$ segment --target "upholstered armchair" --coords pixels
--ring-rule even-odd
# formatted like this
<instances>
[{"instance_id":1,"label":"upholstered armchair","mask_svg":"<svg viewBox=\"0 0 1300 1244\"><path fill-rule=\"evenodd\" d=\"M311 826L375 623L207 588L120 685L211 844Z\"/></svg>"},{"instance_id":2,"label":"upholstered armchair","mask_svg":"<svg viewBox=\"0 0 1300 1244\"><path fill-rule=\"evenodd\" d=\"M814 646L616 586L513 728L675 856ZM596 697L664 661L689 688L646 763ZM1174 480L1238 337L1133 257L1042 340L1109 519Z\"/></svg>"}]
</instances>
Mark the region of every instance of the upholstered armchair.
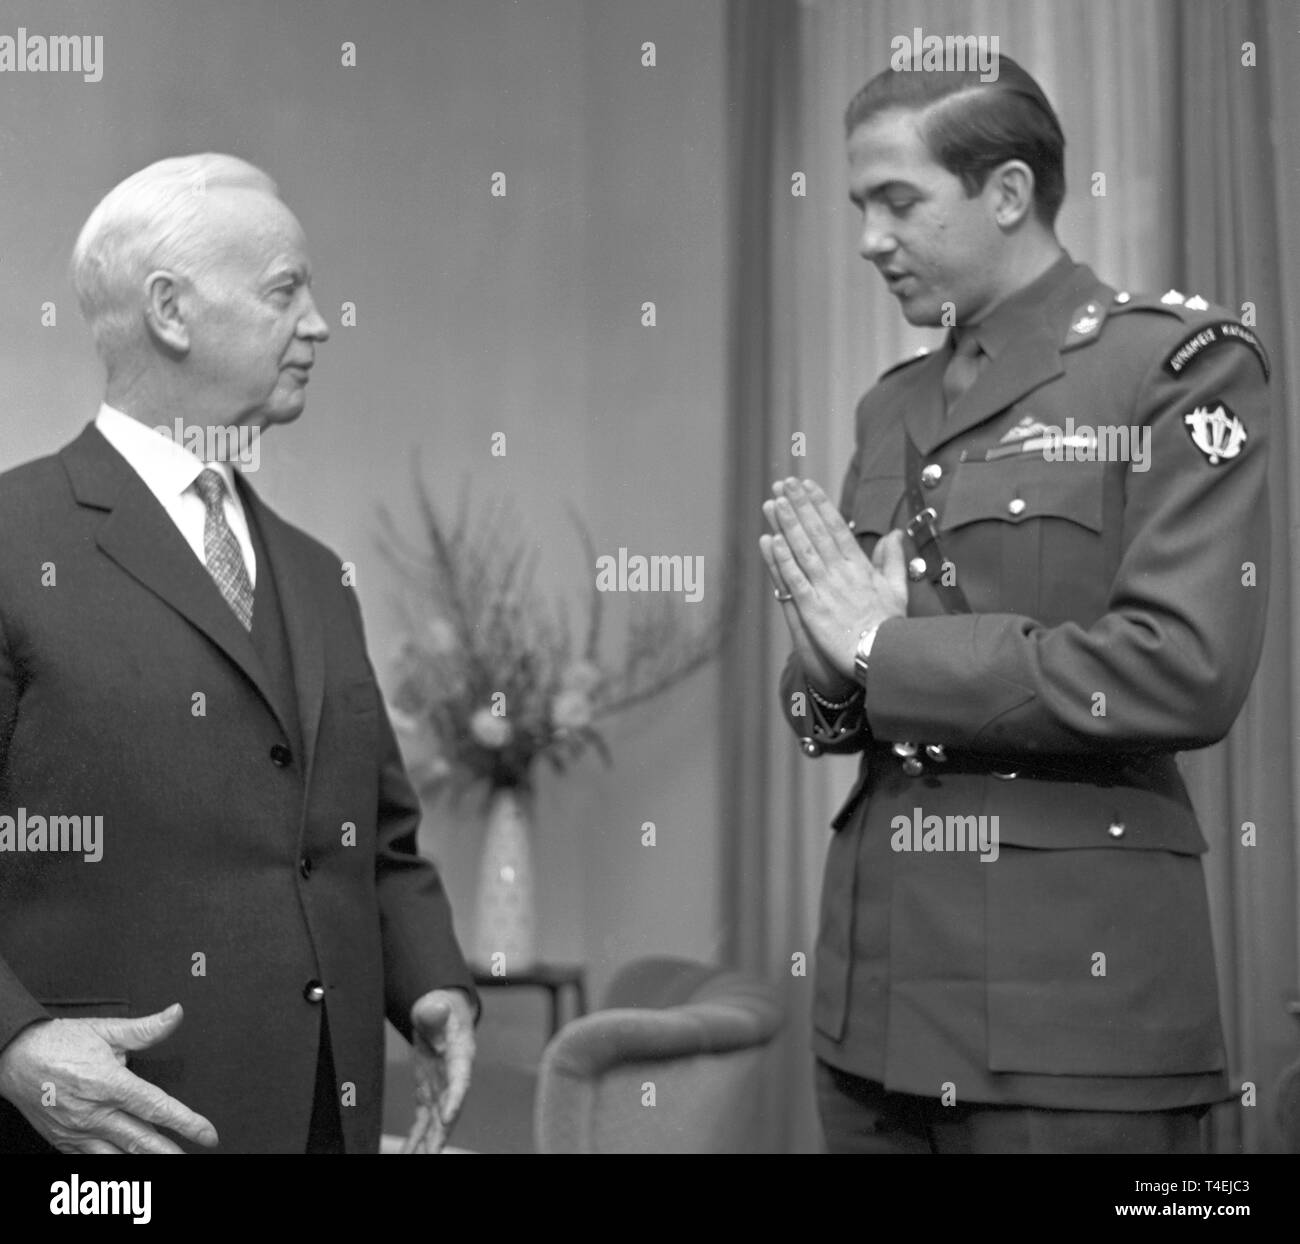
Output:
<instances>
[{"instance_id":1,"label":"upholstered armchair","mask_svg":"<svg viewBox=\"0 0 1300 1244\"><path fill-rule=\"evenodd\" d=\"M613 979L601 1010L568 1023L547 1046L541 1062L534 1111L535 1146L540 1153L604 1153L741 1152L761 1150L768 1132L763 1117L765 1062L783 1019L775 991L761 981L724 969L671 957L633 961Z\"/></svg>"}]
</instances>

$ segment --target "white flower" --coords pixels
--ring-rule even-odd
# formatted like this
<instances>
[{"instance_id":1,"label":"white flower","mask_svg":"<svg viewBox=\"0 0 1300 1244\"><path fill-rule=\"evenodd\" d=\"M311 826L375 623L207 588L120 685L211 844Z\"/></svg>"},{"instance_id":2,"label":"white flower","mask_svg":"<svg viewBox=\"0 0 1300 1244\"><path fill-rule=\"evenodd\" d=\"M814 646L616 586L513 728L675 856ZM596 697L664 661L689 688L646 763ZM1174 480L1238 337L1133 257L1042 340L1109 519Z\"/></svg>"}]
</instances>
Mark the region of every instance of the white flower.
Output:
<instances>
[{"instance_id":1,"label":"white flower","mask_svg":"<svg viewBox=\"0 0 1300 1244\"><path fill-rule=\"evenodd\" d=\"M489 708L481 708L474 713L470 721L470 732L477 742L487 748L495 750L503 748L508 744L513 734L513 727L505 718L494 715Z\"/></svg>"},{"instance_id":2,"label":"white flower","mask_svg":"<svg viewBox=\"0 0 1300 1244\"><path fill-rule=\"evenodd\" d=\"M561 675L561 687L563 691L580 693L588 697L599 685L604 677L601 670L593 663L584 659L579 659L570 663Z\"/></svg>"},{"instance_id":3,"label":"white flower","mask_svg":"<svg viewBox=\"0 0 1300 1244\"><path fill-rule=\"evenodd\" d=\"M555 726L562 729L577 729L590 724L593 715L591 701L585 693L576 690L562 691L553 701L551 715Z\"/></svg>"},{"instance_id":4,"label":"white flower","mask_svg":"<svg viewBox=\"0 0 1300 1244\"><path fill-rule=\"evenodd\" d=\"M454 628L445 618L436 615L427 622L431 650L437 655L446 655L453 653L457 650L457 636Z\"/></svg>"}]
</instances>

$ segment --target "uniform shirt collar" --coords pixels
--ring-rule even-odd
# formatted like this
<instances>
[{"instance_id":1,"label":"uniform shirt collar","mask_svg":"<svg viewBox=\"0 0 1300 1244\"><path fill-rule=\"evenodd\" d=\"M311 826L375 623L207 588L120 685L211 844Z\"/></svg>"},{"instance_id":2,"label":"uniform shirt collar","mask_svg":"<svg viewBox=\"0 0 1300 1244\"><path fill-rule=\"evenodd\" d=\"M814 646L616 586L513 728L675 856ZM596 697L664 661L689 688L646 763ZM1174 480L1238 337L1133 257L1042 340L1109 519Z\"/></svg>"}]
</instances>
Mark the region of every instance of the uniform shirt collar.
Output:
<instances>
[{"instance_id":1,"label":"uniform shirt collar","mask_svg":"<svg viewBox=\"0 0 1300 1244\"><path fill-rule=\"evenodd\" d=\"M1039 276L994 307L992 311L970 329L977 337L984 353L995 358L1012 343L1041 327L1044 312L1057 294L1071 278L1076 266L1069 254L1063 251L1059 258Z\"/></svg>"},{"instance_id":2,"label":"uniform shirt collar","mask_svg":"<svg viewBox=\"0 0 1300 1244\"><path fill-rule=\"evenodd\" d=\"M127 461L149 488L158 496L179 496L191 487L203 469L210 467L220 473L231 496L236 497L233 468L225 461L204 462L176 439L169 428L153 428L103 402L95 419L95 427Z\"/></svg>"}]
</instances>

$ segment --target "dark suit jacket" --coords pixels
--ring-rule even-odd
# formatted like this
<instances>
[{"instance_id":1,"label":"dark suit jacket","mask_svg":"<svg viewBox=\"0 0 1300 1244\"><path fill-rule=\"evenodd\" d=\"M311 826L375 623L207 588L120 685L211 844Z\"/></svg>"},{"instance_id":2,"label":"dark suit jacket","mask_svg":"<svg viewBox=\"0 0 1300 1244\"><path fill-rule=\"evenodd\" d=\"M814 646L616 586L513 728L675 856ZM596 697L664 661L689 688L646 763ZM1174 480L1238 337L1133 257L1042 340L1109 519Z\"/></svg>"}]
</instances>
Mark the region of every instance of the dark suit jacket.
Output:
<instances>
[{"instance_id":1,"label":"dark suit jacket","mask_svg":"<svg viewBox=\"0 0 1300 1244\"><path fill-rule=\"evenodd\" d=\"M321 1006L306 996L312 982L323 982L348 1151L374 1151L381 1131L384 1015L408 1038L411 1003L432 987L474 987L452 931L450 911L438 874L415 850L420 805L408 782L367 654L358 605L335 554L274 515L242 481L242 500L261 533L281 601L299 703L279 704L249 637L144 482L91 425L63 451L0 475L0 816L102 816L102 860L55 851L0 854L0 1046L32 1021L51 1016L148 1014L180 1001L186 1019L173 1039L129 1058L131 1068L213 1121L224 1151L304 1151L321 1030ZM0 1150L30 1139L30 1129L6 1103L0 1119ZM290 713L296 712L304 747L285 764Z\"/></svg>"},{"instance_id":2,"label":"dark suit jacket","mask_svg":"<svg viewBox=\"0 0 1300 1244\"><path fill-rule=\"evenodd\" d=\"M797 734L829 750L862 752L860 777L834 824L823 899L814 1014L817 1054L840 1067L907 1092L937 1096L952 1082L958 1100L1120 1110L1179 1106L1222 1098L1226 1083L1209 918L1200 858L1206 847L1174 757L1222 738L1241 709L1261 652L1269 578L1269 517L1266 489L1268 401L1262 355L1241 336L1177 352L1183 342L1235 318L1223 308L1117 293L1084 266L1065 262L1049 274L1004 333L999 350L945 420L941 383L949 348L891 370L863 399L841 507L865 550L907 518L905 436L916 446L917 489L936 512L944 558L972 611L948 614L934 582L944 568L931 549L922 577L909 584L908 616L881 626L868 665L865 721L836 742L804 707L802 672L793 658L782 680L782 702ZM1133 426L1151 434L1145 471L1126 461L1049 461L1021 435L1036 423L1063 429ZM985 864L970 853L896 851L892 837L920 816L998 818L1000 856ZM1247 435L1215 462L1196 438L1196 413L1223 407ZM920 771L909 775L890 748L897 741L917 746ZM924 745L941 745L947 760L930 759ZM924 552L909 538L906 557Z\"/></svg>"}]
</instances>

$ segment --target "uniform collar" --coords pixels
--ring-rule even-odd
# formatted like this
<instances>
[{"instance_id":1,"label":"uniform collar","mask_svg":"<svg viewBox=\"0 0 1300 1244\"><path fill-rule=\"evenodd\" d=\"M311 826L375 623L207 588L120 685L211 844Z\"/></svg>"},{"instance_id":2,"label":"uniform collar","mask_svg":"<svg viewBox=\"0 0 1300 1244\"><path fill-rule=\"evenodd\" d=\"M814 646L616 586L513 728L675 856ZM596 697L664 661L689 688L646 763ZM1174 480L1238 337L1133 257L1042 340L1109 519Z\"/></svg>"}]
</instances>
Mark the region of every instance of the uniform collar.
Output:
<instances>
[{"instance_id":1,"label":"uniform collar","mask_svg":"<svg viewBox=\"0 0 1300 1244\"><path fill-rule=\"evenodd\" d=\"M1000 302L982 319L968 330L977 336L982 351L995 359L1013 343L1041 326L1044 312L1054 303L1056 294L1071 280L1077 266L1067 252L1063 251L1058 259L1035 279Z\"/></svg>"}]
</instances>

